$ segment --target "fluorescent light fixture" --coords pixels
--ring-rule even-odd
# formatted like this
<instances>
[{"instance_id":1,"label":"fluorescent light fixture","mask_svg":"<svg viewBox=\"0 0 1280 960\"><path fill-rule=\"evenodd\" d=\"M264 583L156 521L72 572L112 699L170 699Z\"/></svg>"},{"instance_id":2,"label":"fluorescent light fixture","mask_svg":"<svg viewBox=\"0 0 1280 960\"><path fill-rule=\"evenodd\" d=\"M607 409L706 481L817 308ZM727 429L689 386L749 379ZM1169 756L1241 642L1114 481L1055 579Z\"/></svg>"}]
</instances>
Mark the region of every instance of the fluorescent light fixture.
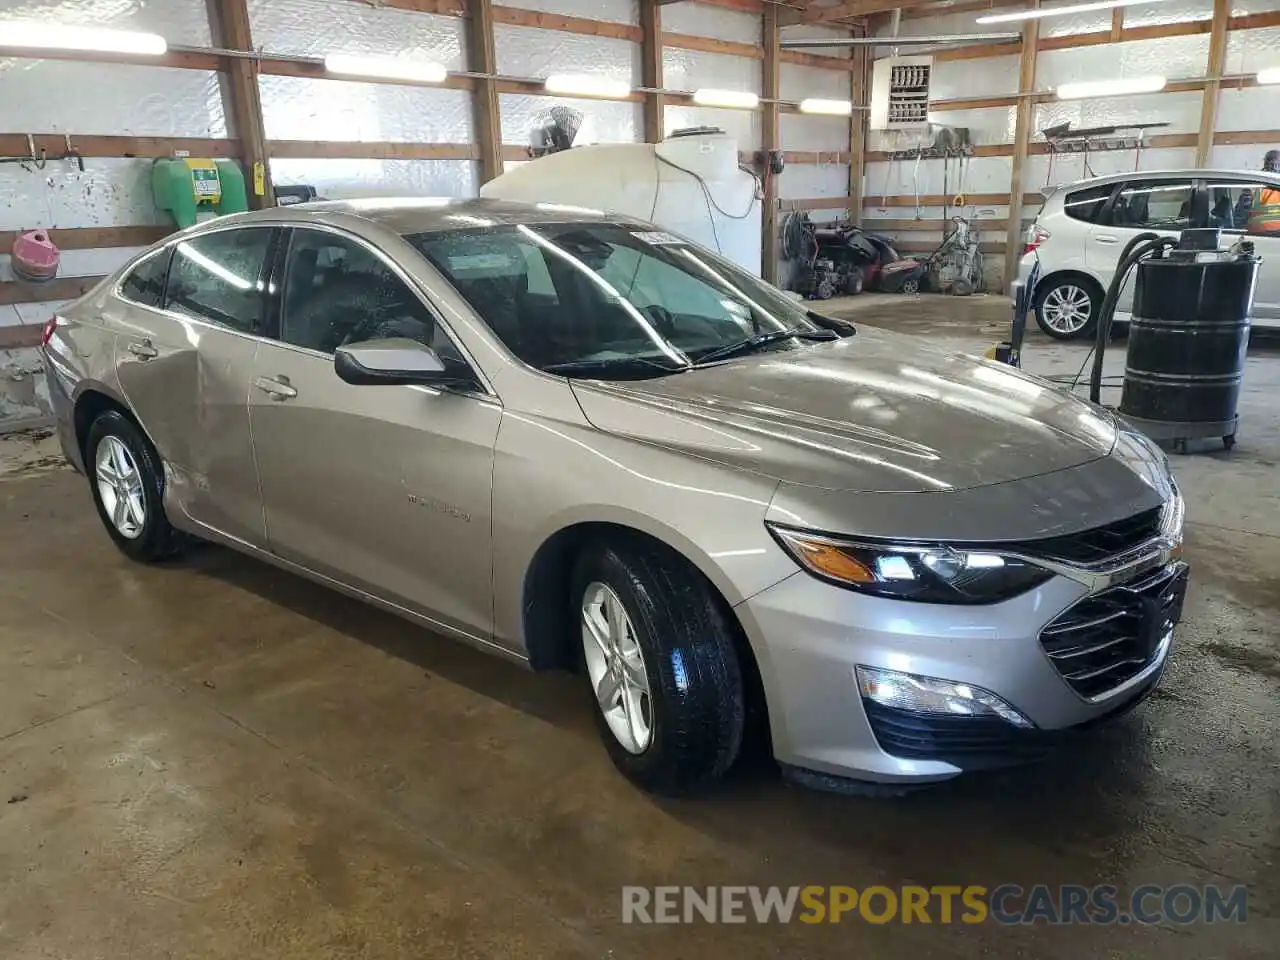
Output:
<instances>
[{"instance_id":1,"label":"fluorescent light fixture","mask_svg":"<svg viewBox=\"0 0 1280 960\"><path fill-rule=\"evenodd\" d=\"M355 77L365 77L427 83L440 83L447 77L447 69L442 65L435 62L398 58L340 54L329 54L324 57L324 66L327 73Z\"/></svg>"},{"instance_id":2,"label":"fluorescent light fixture","mask_svg":"<svg viewBox=\"0 0 1280 960\"><path fill-rule=\"evenodd\" d=\"M568 74L556 74L545 78L544 87L548 93L563 95L620 99L627 97L631 92L630 86L626 81L616 80L601 76Z\"/></svg>"},{"instance_id":3,"label":"fluorescent light fixture","mask_svg":"<svg viewBox=\"0 0 1280 960\"><path fill-rule=\"evenodd\" d=\"M1168 2L1168 0L1095 0L1089 2L987 15L976 18L976 22L982 24L1013 22L1110 9L1147 4Z\"/></svg>"},{"instance_id":4,"label":"fluorescent light fixture","mask_svg":"<svg viewBox=\"0 0 1280 960\"><path fill-rule=\"evenodd\" d=\"M699 88L693 92L692 98L695 103L706 106L745 109L755 109L759 104L759 98L756 94L749 92L707 88Z\"/></svg>"},{"instance_id":5,"label":"fluorescent light fixture","mask_svg":"<svg viewBox=\"0 0 1280 960\"><path fill-rule=\"evenodd\" d=\"M1163 89L1167 80L1162 76L1145 76L1143 77L1070 83L1060 85L1055 91L1058 98L1064 100L1090 98L1156 92Z\"/></svg>"},{"instance_id":6,"label":"fluorescent light fixture","mask_svg":"<svg viewBox=\"0 0 1280 960\"><path fill-rule=\"evenodd\" d=\"M1256 83L1264 85L1280 83L1280 67L1274 67L1261 70L1256 76Z\"/></svg>"},{"instance_id":7,"label":"fluorescent light fixture","mask_svg":"<svg viewBox=\"0 0 1280 960\"><path fill-rule=\"evenodd\" d=\"M157 56L163 55L167 49L166 39L156 34L85 26L66 25L44 22L13 21L0 23L0 47L12 47L69 50Z\"/></svg>"},{"instance_id":8,"label":"fluorescent light fixture","mask_svg":"<svg viewBox=\"0 0 1280 960\"><path fill-rule=\"evenodd\" d=\"M851 101L844 100L813 98L808 98L800 101L799 110L804 113L811 114L847 116L851 115L853 107Z\"/></svg>"}]
</instances>

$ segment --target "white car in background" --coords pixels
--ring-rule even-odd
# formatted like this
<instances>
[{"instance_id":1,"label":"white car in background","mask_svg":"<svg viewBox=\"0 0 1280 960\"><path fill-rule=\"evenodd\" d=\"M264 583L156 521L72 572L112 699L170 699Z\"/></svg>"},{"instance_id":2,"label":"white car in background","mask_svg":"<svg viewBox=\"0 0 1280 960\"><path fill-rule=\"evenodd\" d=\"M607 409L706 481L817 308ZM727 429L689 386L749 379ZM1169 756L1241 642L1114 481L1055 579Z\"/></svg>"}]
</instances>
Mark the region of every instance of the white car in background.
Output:
<instances>
[{"instance_id":1,"label":"white car in background","mask_svg":"<svg viewBox=\"0 0 1280 960\"><path fill-rule=\"evenodd\" d=\"M1101 304L1127 242L1142 231L1175 237L1186 227L1222 227L1225 244L1247 234L1248 210L1258 188L1267 185L1280 188L1280 175L1238 170L1183 170L1179 171L1144 171L1085 180L1052 191L1028 232L1018 274L1024 282L1038 259L1041 271L1034 296L1035 315L1040 328L1051 337L1064 340L1092 335ZM1257 250L1263 259L1252 314L1254 327L1280 329L1280 235L1254 235ZM1130 311L1133 283L1132 274L1118 301L1116 315L1122 320Z\"/></svg>"}]
</instances>

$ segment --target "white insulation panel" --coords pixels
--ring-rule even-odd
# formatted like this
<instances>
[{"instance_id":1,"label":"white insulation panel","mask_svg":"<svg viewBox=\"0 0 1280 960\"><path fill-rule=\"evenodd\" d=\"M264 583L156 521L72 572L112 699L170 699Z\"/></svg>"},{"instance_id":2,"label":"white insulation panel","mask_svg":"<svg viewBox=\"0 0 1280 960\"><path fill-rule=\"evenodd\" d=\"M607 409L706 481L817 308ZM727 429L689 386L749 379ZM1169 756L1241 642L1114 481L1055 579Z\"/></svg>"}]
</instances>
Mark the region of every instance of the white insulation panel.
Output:
<instances>
[{"instance_id":1,"label":"white insulation panel","mask_svg":"<svg viewBox=\"0 0 1280 960\"><path fill-rule=\"evenodd\" d=\"M849 193L849 165L832 163L830 164L792 164L787 166L778 180L778 194L781 199L794 199L829 197L846 197Z\"/></svg>"},{"instance_id":2,"label":"white insulation panel","mask_svg":"<svg viewBox=\"0 0 1280 960\"><path fill-rule=\"evenodd\" d=\"M637 86L640 78L640 46L627 40L576 34L559 31L502 24L494 26L498 73L503 75L525 78L544 78L552 74L582 74L605 77Z\"/></svg>"},{"instance_id":3,"label":"white insulation panel","mask_svg":"<svg viewBox=\"0 0 1280 960\"><path fill-rule=\"evenodd\" d=\"M779 32L780 40L821 39L844 39L850 36L849 31L815 24L795 24L781 27ZM804 53L842 58L851 57L851 47L816 47L804 49Z\"/></svg>"},{"instance_id":4,"label":"white insulation panel","mask_svg":"<svg viewBox=\"0 0 1280 960\"><path fill-rule=\"evenodd\" d=\"M969 129L971 142L977 145L990 145L1012 143L1015 137L1016 107L1010 106L959 110L932 111L928 117L931 123Z\"/></svg>"},{"instance_id":5,"label":"white insulation panel","mask_svg":"<svg viewBox=\"0 0 1280 960\"><path fill-rule=\"evenodd\" d=\"M31 20L55 22L70 25L99 26L156 33L172 44L208 46L212 39L204 0L75 0L7 0L0 12L0 20Z\"/></svg>"},{"instance_id":6,"label":"white insulation panel","mask_svg":"<svg viewBox=\"0 0 1280 960\"><path fill-rule=\"evenodd\" d=\"M1198 77L1203 75L1208 55L1209 35L1199 34L1040 52L1037 64L1037 88L1054 88L1067 82L1160 75L1170 79ZM1016 67L1012 79L1016 85Z\"/></svg>"},{"instance_id":7,"label":"white insulation panel","mask_svg":"<svg viewBox=\"0 0 1280 960\"><path fill-rule=\"evenodd\" d=\"M709 37L734 42L760 44L762 37L761 17L757 14L731 10L698 3L685 2L665 5L661 12L663 30L667 32Z\"/></svg>"},{"instance_id":8,"label":"white insulation panel","mask_svg":"<svg viewBox=\"0 0 1280 960\"><path fill-rule=\"evenodd\" d=\"M1262 165L1262 158L1268 148L1267 144L1238 144L1236 145L1216 145L1211 149L1210 163L1213 168L1251 171L1260 169Z\"/></svg>"},{"instance_id":9,"label":"white insulation panel","mask_svg":"<svg viewBox=\"0 0 1280 960\"><path fill-rule=\"evenodd\" d=\"M898 161L877 161L866 165L866 190L869 195L907 196L932 194L981 193L1007 193L1011 183L1012 157L975 157L969 159L963 170L954 158L946 163L941 159L922 159L918 165L914 159Z\"/></svg>"},{"instance_id":10,"label":"white insulation panel","mask_svg":"<svg viewBox=\"0 0 1280 960\"><path fill-rule=\"evenodd\" d=\"M931 99L942 100L975 97L1003 96L1017 93L1018 81L1018 57L1014 55L985 59L935 62L931 73L930 90ZM1041 60L1048 54L1041 54Z\"/></svg>"},{"instance_id":11,"label":"white insulation panel","mask_svg":"<svg viewBox=\"0 0 1280 960\"><path fill-rule=\"evenodd\" d=\"M366 196L426 196L475 197L478 191L477 163L466 160L294 159L275 158L270 161L272 181L277 185L309 184L315 187L321 196L332 199L343 199Z\"/></svg>"},{"instance_id":12,"label":"white insulation panel","mask_svg":"<svg viewBox=\"0 0 1280 960\"><path fill-rule=\"evenodd\" d=\"M669 135L679 129L700 126L710 126L718 128L736 139L739 151L754 151L760 149L762 138L762 117L760 111L754 111L694 106L668 106L664 113L665 134Z\"/></svg>"},{"instance_id":13,"label":"white insulation panel","mask_svg":"<svg viewBox=\"0 0 1280 960\"><path fill-rule=\"evenodd\" d=\"M82 174L72 162L51 162L39 173L26 172L16 165L0 166L0 229L99 227L164 224L168 220L155 205L151 196L151 159L91 158L85 161L86 169Z\"/></svg>"},{"instance_id":14,"label":"white insulation panel","mask_svg":"<svg viewBox=\"0 0 1280 960\"><path fill-rule=\"evenodd\" d=\"M469 143L473 141L470 92L463 90L266 75L259 77L266 135L269 139L298 140L425 142Z\"/></svg>"},{"instance_id":15,"label":"white insulation panel","mask_svg":"<svg viewBox=\"0 0 1280 960\"><path fill-rule=\"evenodd\" d=\"M1216 130L1223 131L1253 130L1270 127L1274 118L1280 115L1280 88L1272 85L1240 89L1224 89L1220 91L1216 121Z\"/></svg>"},{"instance_id":16,"label":"white insulation panel","mask_svg":"<svg viewBox=\"0 0 1280 960\"><path fill-rule=\"evenodd\" d=\"M211 71L55 60L0 59L0 129L13 132L190 137L224 137L227 131L217 74Z\"/></svg>"},{"instance_id":17,"label":"white insulation panel","mask_svg":"<svg viewBox=\"0 0 1280 960\"><path fill-rule=\"evenodd\" d=\"M761 90L762 71L760 61L734 56L680 48L665 47L662 52L663 68L663 85L666 89L692 91L701 87L747 91L759 94Z\"/></svg>"},{"instance_id":18,"label":"white insulation panel","mask_svg":"<svg viewBox=\"0 0 1280 960\"><path fill-rule=\"evenodd\" d=\"M1104 9L1042 18L1040 28L1040 35L1044 38L1069 36L1083 34L1110 31L1112 23L1112 10ZM1016 28L1017 24L991 24L991 29L1001 29Z\"/></svg>"},{"instance_id":19,"label":"white insulation panel","mask_svg":"<svg viewBox=\"0 0 1280 960\"><path fill-rule=\"evenodd\" d=\"M902 17L898 36L904 37L929 35L1003 31L1011 28L1006 24L979 24L975 22L979 16L1013 12L1019 12L1022 8L1018 6L996 6L990 10L953 13L927 17ZM885 18L885 22L880 25L875 32L876 36L892 36L892 18ZM1048 23L1050 18L1046 18L1044 23Z\"/></svg>"},{"instance_id":20,"label":"white insulation panel","mask_svg":"<svg viewBox=\"0 0 1280 960\"><path fill-rule=\"evenodd\" d=\"M1241 16L1250 14L1271 12L1275 10L1275 0L1234 0L1231 4L1231 16Z\"/></svg>"},{"instance_id":21,"label":"white insulation panel","mask_svg":"<svg viewBox=\"0 0 1280 960\"><path fill-rule=\"evenodd\" d=\"M1240 73L1251 74L1265 68L1280 66L1280 27L1270 27L1260 29L1232 31L1228 34L1225 68L1227 73ZM1273 125L1269 123L1258 123L1260 129Z\"/></svg>"},{"instance_id":22,"label":"white insulation panel","mask_svg":"<svg viewBox=\"0 0 1280 960\"><path fill-rule=\"evenodd\" d=\"M1118 97L1065 101L1051 101L1034 105L1032 128L1036 135L1044 128L1067 122L1078 128L1108 125L1122 126L1128 123L1167 122L1170 126L1149 131L1154 135L1198 132L1203 94L1199 91L1188 91L1145 95L1134 97Z\"/></svg>"},{"instance_id":23,"label":"white insulation panel","mask_svg":"<svg viewBox=\"0 0 1280 960\"><path fill-rule=\"evenodd\" d=\"M779 79L780 97L785 100L799 101L807 97L814 97L847 100L851 97L851 82L852 74L847 72L782 62L779 66Z\"/></svg>"},{"instance_id":24,"label":"white insulation panel","mask_svg":"<svg viewBox=\"0 0 1280 960\"><path fill-rule=\"evenodd\" d=\"M464 19L351 2L331 2L327 0L248 0L252 33L255 44L267 52L321 57L334 52L418 58L440 63L452 70L465 69Z\"/></svg>"},{"instance_id":25,"label":"white insulation panel","mask_svg":"<svg viewBox=\"0 0 1280 960\"><path fill-rule=\"evenodd\" d=\"M613 101L513 94L499 94L501 119L502 143L507 144L529 145L531 131L547 122L550 108L556 105L563 105L582 112L584 119L575 142L580 145L596 143L643 142L643 120L641 104L629 101Z\"/></svg>"},{"instance_id":26,"label":"white insulation panel","mask_svg":"<svg viewBox=\"0 0 1280 960\"><path fill-rule=\"evenodd\" d=\"M1212 20L1214 0L1165 0L1148 6L1140 5L1124 9L1124 24L1125 28ZM1267 9L1274 9L1273 2Z\"/></svg>"},{"instance_id":27,"label":"white insulation panel","mask_svg":"<svg viewBox=\"0 0 1280 960\"><path fill-rule=\"evenodd\" d=\"M850 124L848 118L787 113L780 116L780 139L783 150L848 152L850 146Z\"/></svg>"},{"instance_id":28,"label":"white insulation panel","mask_svg":"<svg viewBox=\"0 0 1280 960\"><path fill-rule=\"evenodd\" d=\"M1140 176L1142 171L1187 169L1194 167L1195 148L1154 148L1142 150L1141 160L1137 161L1133 150L1098 151L1090 153L1086 162L1083 154L1061 154L1053 158L1052 172L1050 172L1050 157L1046 155L1029 156L1024 185L1026 192L1034 192L1047 186L1060 186L1090 177L1119 173L1135 172L1135 161L1140 163L1135 175Z\"/></svg>"},{"instance_id":29,"label":"white insulation panel","mask_svg":"<svg viewBox=\"0 0 1280 960\"><path fill-rule=\"evenodd\" d=\"M521 0L511 5L519 8L567 16L584 17L603 21L636 25L639 21L639 4L636 0L554 0ZM664 22L666 19L666 11L663 12Z\"/></svg>"}]
</instances>

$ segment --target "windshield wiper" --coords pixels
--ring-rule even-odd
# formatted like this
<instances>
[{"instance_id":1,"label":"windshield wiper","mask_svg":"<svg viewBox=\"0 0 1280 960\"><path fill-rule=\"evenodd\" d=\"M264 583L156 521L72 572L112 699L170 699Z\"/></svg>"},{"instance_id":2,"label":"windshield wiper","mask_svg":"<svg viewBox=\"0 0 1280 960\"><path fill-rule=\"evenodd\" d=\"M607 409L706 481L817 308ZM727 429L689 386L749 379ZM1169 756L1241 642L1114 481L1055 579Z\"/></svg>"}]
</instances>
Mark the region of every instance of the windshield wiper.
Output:
<instances>
[{"instance_id":1,"label":"windshield wiper","mask_svg":"<svg viewBox=\"0 0 1280 960\"><path fill-rule=\"evenodd\" d=\"M544 365L540 369L548 373L554 374L590 376L594 374L614 374L641 373L648 374L655 371L665 374L684 372L691 369L691 365L677 363L673 365L645 357L636 356L632 357L597 358L587 358Z\"/></svg>"},{"instance_id":2,"label":"windshield wiper","mask_svg":"<svg viewBox=\"0 0 1280 960\"><path fill-rule=\"evenodd\" d=\"M816 341L828 341L839 339L838 334L829 330L811 330L803 328L788 329L758 334L740 341L715 349L701 356L694 365L700 367L710 363L754 352L776 342L792 338Z\"/></svg>"}]
</instances>

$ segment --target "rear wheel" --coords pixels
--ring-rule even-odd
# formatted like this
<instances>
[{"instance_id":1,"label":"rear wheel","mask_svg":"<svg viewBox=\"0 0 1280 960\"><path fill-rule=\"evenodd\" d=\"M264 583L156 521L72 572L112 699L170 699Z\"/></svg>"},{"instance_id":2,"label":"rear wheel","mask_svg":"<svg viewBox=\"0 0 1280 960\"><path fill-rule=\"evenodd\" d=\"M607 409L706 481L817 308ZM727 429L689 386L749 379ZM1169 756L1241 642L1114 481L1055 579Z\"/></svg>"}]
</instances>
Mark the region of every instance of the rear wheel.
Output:
<instances>
[{"instance_id":1,"label":"rear wheel","mask_svg":"<svg viewBox=\"0 0 1280 960\"><path fill-rule=\"evenodd\" d=\"M1054 339L1069 340L1090 335L1094 329L1103 298L1103 292L1098 284L1090 278L1070 275L1040 282L1036 292L1035 309L1037 322L1043 332Z\"/></svg>"},{"instance_id":2,"label":"rear wheel","mask_svg":"<svg viewBox=\"0 0 1280 960\"><path fill-rule=\"evenodd\" d=\"M85 444L85 460L95 504L108 533L121 551L133 559L146 562L161 560L177 555L181 551L182 537L169 523L163 509L163 473L159 458L149 441L134 422L117 410L106 410L90 425Z\"/></svg>"},{"instance_id":3,"label":"rear wheel","mask_svg":"<svg viewBox=\"0 0 1280 960\"><path fill-rule=\"evenodd\" d=\"M576 563L571 594L580 623L583 671L594 697L596 722L612 761L626 776L644 788L661 794L686 792L710 785L726 772L740 752L745 720L744 687L732 633L709 584L688 563L656 546L635 542L622 545L600 544L586 550Z\"/></svg>"},{"instance_id":4,"label":"rear wheel","mask_svg":"<svg viewBox=\"0 0 1280 960\"><path fill-rule=\"evenodd\" d=\"M848 295L858 295L862 293L864 288L864 275L862 269L858 267L850 267L844 278L844 292Z\"/></svg>"}]
</instances>

